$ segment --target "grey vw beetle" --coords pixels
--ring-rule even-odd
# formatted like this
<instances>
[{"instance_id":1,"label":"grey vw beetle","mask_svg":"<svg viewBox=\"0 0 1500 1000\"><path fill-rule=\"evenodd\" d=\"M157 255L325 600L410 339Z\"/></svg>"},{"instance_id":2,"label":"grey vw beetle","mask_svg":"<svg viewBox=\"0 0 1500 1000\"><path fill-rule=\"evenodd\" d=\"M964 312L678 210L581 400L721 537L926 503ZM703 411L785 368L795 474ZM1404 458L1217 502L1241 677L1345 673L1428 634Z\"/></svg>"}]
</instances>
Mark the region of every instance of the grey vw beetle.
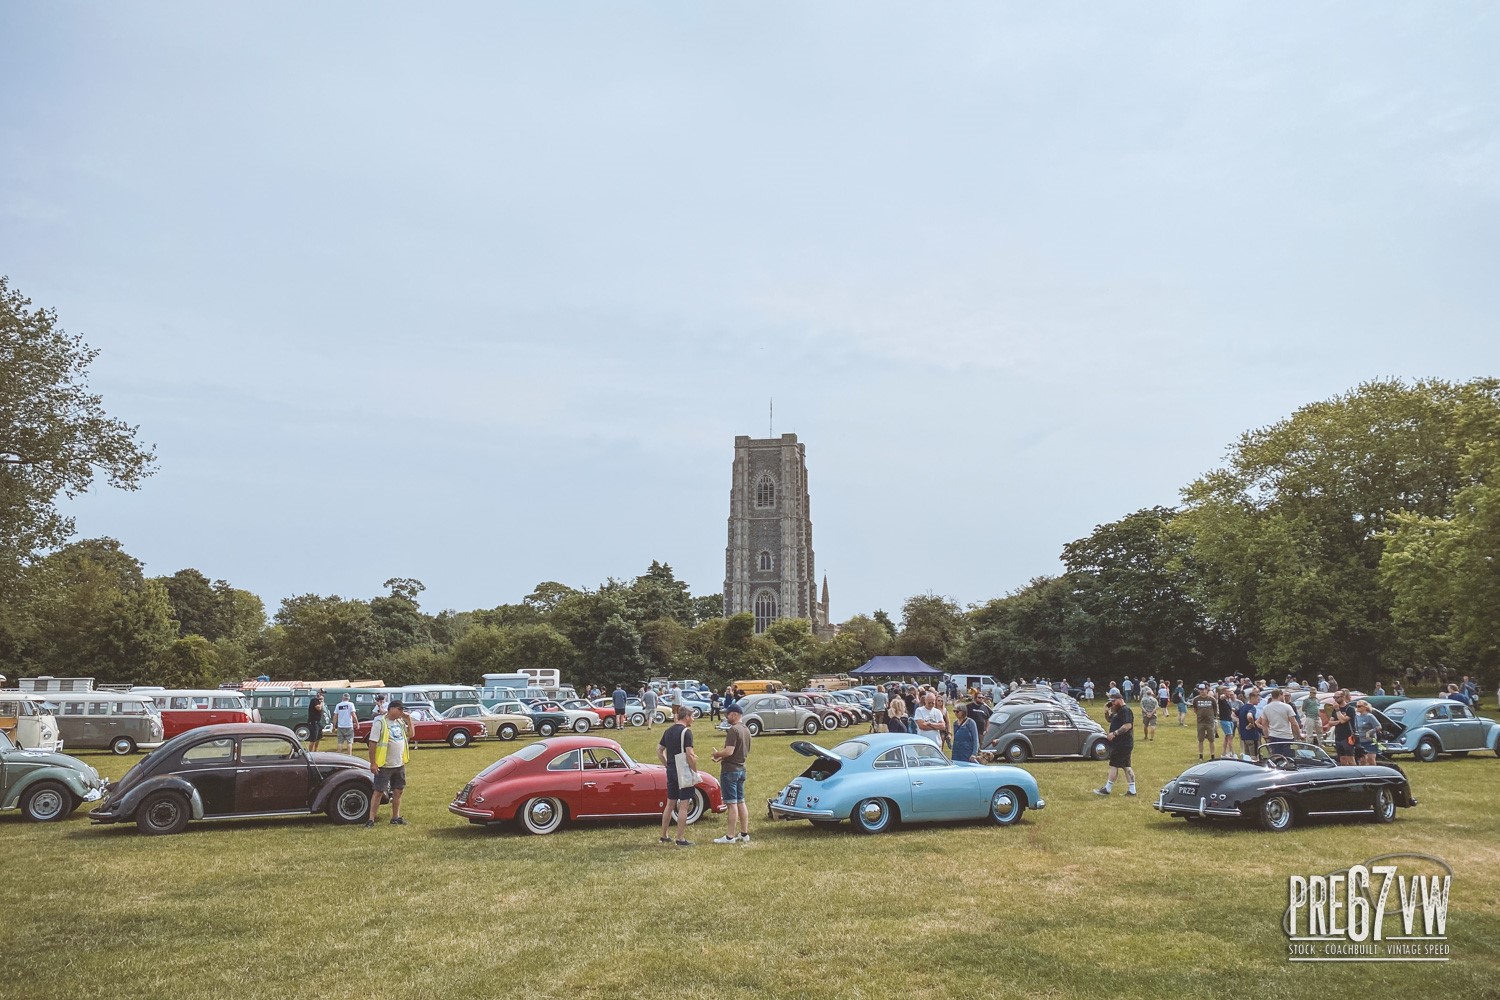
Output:
<instances>
[{"instance_id":1,"label":"grey vw beetle","mask_svg":"<svg viewBox=\"0 0 1500 1000\"><path fill-rule=\"evenodd\" d=\"M1031 758L1072 758L1102 760L1108 757L1109 745L1102 726L1090 719L1080 717L1061 708L1035 703L1001 704L994 709L981 740L980 762L991 763L999 759L1015 765Z\"/></svg>"}]
</instances>

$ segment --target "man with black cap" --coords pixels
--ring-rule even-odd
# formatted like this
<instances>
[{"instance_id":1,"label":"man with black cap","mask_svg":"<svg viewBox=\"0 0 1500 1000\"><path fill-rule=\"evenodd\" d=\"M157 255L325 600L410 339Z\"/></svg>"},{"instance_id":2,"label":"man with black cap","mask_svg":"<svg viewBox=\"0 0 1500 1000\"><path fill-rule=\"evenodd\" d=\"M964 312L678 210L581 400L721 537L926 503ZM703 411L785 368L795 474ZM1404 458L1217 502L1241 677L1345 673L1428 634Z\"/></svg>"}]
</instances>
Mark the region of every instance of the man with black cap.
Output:
<instances>
[{"instance_id":1,"label":"man with black cap","mask_svg":"<svg viewBox=\"0 0 1500 1000\"><path fill-rule=\"evenodd\" d=\"M752 738L748 729L742 722L742 706L737 702L732 702L723 709L728 726L723 747L712 752L713 758L721 763L721 786L723 802L727 808L727 834L714 840L716 844L749 844L748 813L744 795L746 772L746 761Z\"/></svg>"},{"instance_id":2,"label":"man with black cap","mask_svg":"<svg viewBox=\"0 0 1500 1000\"><path fill-rule=\"evenodd\" d=\"M1106 782L1103 787L1095 790L1095 795L1106 796L1111 794L1113 784L1120 770L1124 770L1128 784L1127 796L1136 796L1136 779L1131 763L1133 747L1133 713L1126 704L1123 694L1117 692L1111 695L1108 719L1109 727L1106 738L1110 743L1109 765Z\"/></svg>"},{"instance_id":3,"label":"man with black cap","mask_svg":"<svg viewBox=\"0 0 1500 1000\"><path fill-rule=\"evenodd\" d=\"M392 807L391 825L406 826L406 821L401 815L401 802L406 783L405 767L415 742L415 735L405 714L402 699L392 699L385 714L374 717L367 739L369 745L371 768L374 775L374 789L366 829L374 826L383 794L390 793Z\"/></svg>"}]
</instances>

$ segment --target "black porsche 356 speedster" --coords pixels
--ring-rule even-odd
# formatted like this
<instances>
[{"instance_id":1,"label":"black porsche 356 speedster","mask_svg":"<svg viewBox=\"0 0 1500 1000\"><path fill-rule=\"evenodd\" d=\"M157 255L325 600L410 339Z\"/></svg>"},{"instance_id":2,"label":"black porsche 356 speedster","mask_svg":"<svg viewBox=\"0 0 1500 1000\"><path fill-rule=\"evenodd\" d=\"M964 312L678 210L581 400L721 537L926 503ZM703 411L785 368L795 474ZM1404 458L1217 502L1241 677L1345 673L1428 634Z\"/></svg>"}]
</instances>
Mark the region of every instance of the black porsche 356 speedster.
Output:
<instances>
[{"instance_id":1,"label":"black porsche 356 speedster","mask_svg":"<svg viewBox=\"0 0 1500 1000\"><path fill-rule=\"evenodd\" d=\"M1275 753L1265 746L1258 761L1228 758L1197 764L1166 784L1154 806L1158 811L1191 819L1249 819L1268 831L1285 831L1296 821L1312 817L1370 818L1381 823L1394 821L1397 808L1416 806L1406 775L1396 766L1342 766L1316 745L1294 742Z\"/></svg>"}]
</instances>

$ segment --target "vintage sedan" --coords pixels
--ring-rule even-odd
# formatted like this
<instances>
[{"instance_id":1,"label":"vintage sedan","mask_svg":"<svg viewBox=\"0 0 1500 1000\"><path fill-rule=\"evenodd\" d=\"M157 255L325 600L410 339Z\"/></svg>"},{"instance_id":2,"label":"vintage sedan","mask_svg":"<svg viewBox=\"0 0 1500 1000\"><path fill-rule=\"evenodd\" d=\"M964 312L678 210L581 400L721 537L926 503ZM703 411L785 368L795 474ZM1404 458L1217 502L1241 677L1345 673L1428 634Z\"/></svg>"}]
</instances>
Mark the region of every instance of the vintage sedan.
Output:
<instances>
[{"instance_id":1,"label":"vintage sedan","mask_svg":"<svg viewBox=\"0 0 1500 1000\"><path fill-rule=\"evenodd\" d=\"M748 695L739 701L742 711L742 721L753 737L766 733L801 733L807 735L815 735L824 728L819 714L806 707L794 705L787 694L783 693ZM723 721L718 728L727 729L729 724Z\"/></svg>"},{"instance_id":2,"label":"vintage sedan","mask_svg":"<svg viewBox=\"0 0 1500 1000\"><path fill-rule=\"evenodd\" d=\"M665 768L659 764L635 762L616 741L592 736L566 736L536 741L493 763L460 790L449 806L450 811L476 824L487 825L516 821L527 833L542 835L553 833L570 820L660 817L666 803L667 781ZM706 812L724 812L719 781L701 770L687 818L689 823L696 822Z\"/></svg>"},{"instance_id":3,"label":"vintage sedan","mask_svg":"<svg viewBox=\"0 0 1500 1000\"><path fill-rule=\"evenodd\" d=\"M1426 698L1401 700L1385 708L1379 750L1382 756L1413 755L1419 762L1430 763L1442 755L1465 756L1470 752L1488 750L1500 754L1500 722L1476 715L1468 705L1447 699Z\"/></svg>"},{"instance_id":4,"label":"vintage sedan","mask_svg":"<svg viewBox=\"0 0 1500 1000\"><path fill-rule=\"evenodd\" d=\"M521 733L534 732L535 728L532 718L528 715L516 713L511 714L492 711L479 704L467 703L452 706L441 714L442 719L466 719L483 723L489 736L505 741L512 741Z\"/></svg>"},{"instance_id":5,"label":"vintage sedan","mask_svg":"<svg viewBox=\"0 0 1500 1000\"><path fill-rule=\"evenodd\" d=\"M767 804L772 818L810 820L816 826L833 827L847 818L860 833L880 833L903 821L969 820L987 818L1000 826L1018 823L1026 809L1042 809L1045 805L1035 778L1025 770L1007 765L990 767L974 763L950 761L930 740L905 734L869 734L843 743L830 750L799 739L791 748L814 762Z\"/></svg>"},{"instance_id":6,"label":"vintage sedan","mask_svg":"<svg viewBox=\"0 0 1500 1000\"><path fill-rule=\"evenodd\" d=\"M515 700L497 701L490 706L490 711L496 713L525 715L531 720L533 730L542 737L549 737L570 727L571 721L566 714L560 710L552 712L533 707L531 703Z\"/></svg>"},{"instance_id":7,"label":"vintage sedan","mask_svg":"<svg viewBox=\"0 0 1500 1000\"><path fill-rule=\"evenodd\" d=\"M1164 786L1154 806L1158 811L1192 820L1217 819L1246 819L1255 821L1262 829L1277 832L1286 830L1299 820L1317 817L1366 817L1385 824L1394 820L1397 808L1417 805L1404 772L1393 766L1341 766L1321 748L1308 743L1293 742L1286 753L1276 753L1262 746L1258 762L1229 757L1197 764Z\"/></svg>"},{"instance_id":8,"label":"vintage sedan","mask_svg":"<svg viewBox=\"0 0 1500 1000\"><path fill-rule=\"evenodd\" d=\"M191 730L167 742L140 760L117 784L111 786L103 803L89 814L90 821L104 825L133 821L144 834L169 834L181 832L190 820L325 814L337 824L363 823L368 817L374 782L368 761L344 754L305 751L293 730L276 725L249 723L208 726Z\"/></svg>"},{"instance_id":9,"label":"vintage sedan","mask_svg":"<svg viewBox=\"0 0 1500 1000\"><path fill-rule=\"evenodd\" d=\"M566 708L560 702L543 699L534 699L527 702L534 712L555 714L561 713L566 721L564 727L580 734L586 733L593 728L602 728L602 718L591 706L587 708Z\"/></svg>"},{"instance_id":10,"label":"vintage sedan","mask_svg":"<svg viewBox=\"0 0 1500 1000\"><path fill-rule=\"evenodd\" d=\"M821 728L830 730L846 727L852 723L852 717L830 704L822 702L809 693L787 693L781 696L789 700L793 706L804 709L817 715Z\"/></svg>"},{"instance_id":11,"label":"vintage sedan","mask_svg":"<svg viewBox=\"0 0 1500 1000\"><path fill-rule=\"evenodd\" d=\"M34 822L56 821L67 817L83 803L96 801L103 797L107 784L93 767L78 759L58 752L24 749L15 745L4 733L0 733L0 809L18 808L25 819Z\"/></svg>"},{"instance_id":12,"label":"vintage sedan","mask_svg":"<svg viewBox=\"0 0 1500 1000\"><path fill-rule=\"evenodd\" d=\"M979 759L987 764L1000 758L1013 764L1019 764L1031 758L1066 758L1102 760L1109 756L1109 746L1103 726L1091 719L1077 717L1058 707L1036 704L1001 704L994 709L982 737Z\"/></svg>"},{"instance_id":13,"label":"vintage sedan","mask_svg":"<svg viewBox=\"0 0 1500 1000\"><path fill-rule=\"evenodd\" d=\"M436 715L432 708L416 708L405 711L417 743L445 743L456 748L465 747L486 736L488 732L487 724L478 719L458 718L446 718ZM368 740L373 720L360 722L356 728L356 739L360 741Z\"/></svg>"}]
</instances>

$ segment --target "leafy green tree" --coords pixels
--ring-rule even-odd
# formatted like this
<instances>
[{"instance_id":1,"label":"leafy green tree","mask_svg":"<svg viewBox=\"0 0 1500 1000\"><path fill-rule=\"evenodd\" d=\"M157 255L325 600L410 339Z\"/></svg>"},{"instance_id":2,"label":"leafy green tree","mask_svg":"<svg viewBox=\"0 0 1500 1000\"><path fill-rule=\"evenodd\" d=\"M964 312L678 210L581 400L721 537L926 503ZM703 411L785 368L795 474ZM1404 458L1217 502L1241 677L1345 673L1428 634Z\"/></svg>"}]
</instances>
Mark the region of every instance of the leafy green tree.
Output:
<instances>
[{"instance_id":1,"label":"leafy green tree","mask_svg":"<svg viewBox=\"0 0 1500 1000\"><path fill-rule=\"evenodd\" d=\"M903 626L894 646L899 654L919 657L930 666L942 667L948 656L966 640L968 635L968 623L963 610L952 599L929 593L911 597L903 605Z\"/></svg>"},{"instance_id":2,"label":"leafy green tree","mask_svg":"<svg viewBox=\"0 0 1500 1000\"><path fill-rule=\"evenodd\" d=\"M308 680L362 676L374 659L387 650L383 635L369 605L365 602L333 596L307 594L284 599L275 617L278 628L272 639L272 647L278 671L284 678Z\"/></svg>"},{"instance_id":3,"label":"leafy green tree","mask_svg":"<svg viewBox=\"0 0 1500 1000\"><path fill-rule=\"evenodd\" d=\"M194 634L174 640L155 657L148 672L139 678L164 687L183 688L210 687L220 681L220 655L215 645L200 635Z\"/></svg>"},{"instance_id":4,"label":"leafy green tree","mask_svg":"<svg viewBox=\"0 0 1500 1000\"><path fill-rule=\"evenodd\" d=\"M187 568L167 577L160 578L166 590L182 636L197 635L212 640L220 637L223 616L219 596L207 577L197 569Z\"/></svg>"},{"instance_id":5,"label":"leafy green tree","mask_svg":"<svg viewBox=\"0 0 1500 1000\"><path fill-rule=\"evenodd\" d=\"M972 609L969 614L972 637L954 653L948 669L957 672L988 673L1000 679L1042 677L1087 676L1099 668L1089 663L1078 639L1089 631L1070 580L1065 577L1038 577L1012 593Z\"/></svg>"},{"instance_id":6,"label":"leafy green tree","mask_svg":"<svg viewBox=\"0 0 1500 1000\"><path fill-rule=\"evenodd\" d=\"M622 616L615 614L607 618L599 630L591 647L585 652L585 661L581 669L583 682L599 684L610 690L621 684L632 686L640 684L650 670L651 660L641 652L641 636L634 626Z\"/></svg>"},{"instance_id":7,"label":"leafy green tree","mask_svg":"<svg viewBox=\"0 0 1500 1000\"><path fill-rule=\"evenodd\" d=\"M105 414L101 397L90 391L87 371L99 352L60 328L53 310L32 308L32 302L10 286L8 277L0 277L0 471L0 595L0 602L14 599L22 568L37 552L62 545L73 533L73 519L62 514L55 504L60 495L71 499L86 491L100 474L113 487L134 491L154 470L154 451L137 443L137 429Z\"/></svg>"},{"instance_id":8,"label":"leafy green tree","mask_svg":"<svg viewBox=\"0 0 1500 1000\"><path fill-rule=\"evenodd\" d=\"M873 620L886 630L891 639L895 639L898 634L898 628L887 612L878 608L872 615Z\"/></svg>"},{"instance_id":9,"label":"leafy green tree","mask_svg":"<svg viewBox=\"0 0 1500 1000\"><path fill-rule=\"evenodd\" d=\"M563 584L552 581L538 583L531 594L524 598L523 604L540 615L550 614L564 601L578 594L576 590Z\"/></svg>"},{"instance_id":10,"label":"leafy green tree","mask_svg":"<svg viewBox=\"0 0 1500 1000\"><path fill-rule=\"evenodd\" d=\"M379 629L386 653L415 646L430 646L432 642L430 619L422 612L417 602L418 595L426 588L420 581L407 578L392 578L384 582L389 591L388 596L374 598L369 602L371 613Z\"/></svg>"},{"instance_id":11,"label":"leafy green tree","mask_svg":"<svg viewBox=\"0 0 1500 1000\"><path fill-rule=\"evenodd\" d=\"M630 617L638 623L668 618L690 628L694 621L693 603L687 584L676 579L670 565L653 560L647 572L636 578L629 588L625 602Z\"/></svg>"},{"instance_id":12,"label":"leafy green tree","mask_svg":"<svg viewBox=\"0 0 1500 1000\"><path fill-rule=\"evenodd\" d=\"M640 628L641 652L649 659L653 672L664 673L672 671L674 662L685 650L690 630L673 618L660 618L643 623Z\"/></svg>"},{"instance_id":13,"label":"leafy green tree","mask_svg":"<svg viewBox=\"0 0 1500 1000\"><path fill-rule=\"evenodd\" d=\"M712 619L724 617L724 598L722 593L695 596L692 600L693 623L697 624Z\"/></svg>"}]
</instances>

